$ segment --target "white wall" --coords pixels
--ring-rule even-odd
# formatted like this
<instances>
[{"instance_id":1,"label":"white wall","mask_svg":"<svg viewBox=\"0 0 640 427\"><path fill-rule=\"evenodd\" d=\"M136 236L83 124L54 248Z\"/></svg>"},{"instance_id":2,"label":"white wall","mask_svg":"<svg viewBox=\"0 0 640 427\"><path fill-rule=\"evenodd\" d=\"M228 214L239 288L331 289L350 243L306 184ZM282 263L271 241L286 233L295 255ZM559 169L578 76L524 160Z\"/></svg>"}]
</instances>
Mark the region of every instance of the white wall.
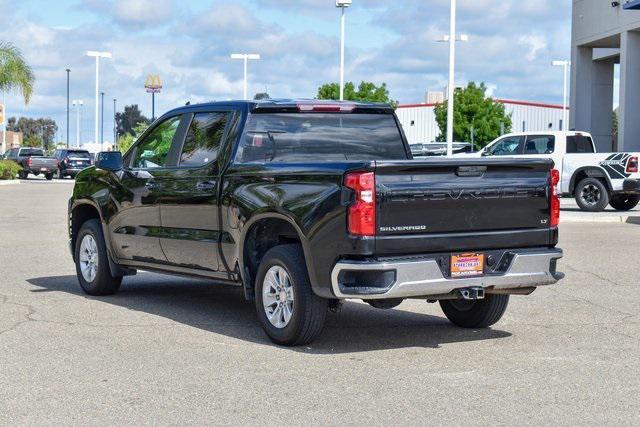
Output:
<instances>
[{"instance_id":1,"label":"white wall","mask_svg":"<svg viewBox=\"0 0 640 427\"><path fill-rule=\"evenodd\" d=\"M560 130L560 122L562 118L562 106L505 100L497 100L505 105L506 112L512 114L512 132L521 132L525 121L525 131ZM396 112L410 144L434 142L439 133L439 129L435 120L434 105L426 104L422 105L401 105L397 108Z\"/></svg>"}]
</instances>

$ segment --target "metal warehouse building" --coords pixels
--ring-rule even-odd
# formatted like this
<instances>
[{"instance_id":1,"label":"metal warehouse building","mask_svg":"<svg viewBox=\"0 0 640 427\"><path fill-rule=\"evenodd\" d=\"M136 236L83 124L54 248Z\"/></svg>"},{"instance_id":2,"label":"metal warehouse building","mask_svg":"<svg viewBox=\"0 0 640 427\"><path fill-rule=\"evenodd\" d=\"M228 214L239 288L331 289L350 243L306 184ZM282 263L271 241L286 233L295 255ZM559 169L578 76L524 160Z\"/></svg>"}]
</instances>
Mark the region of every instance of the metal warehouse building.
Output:
<instances>
[{"instance_id":1,"label":"metal warehouse building","mask_svg":"<svg viewBox=\"0 0 640 427\"><path fill-rule=\"evenodd\" d=\"M495 100L505 105L506 114L511 114L512 122L512 131L529 131L558 130L562 128L563 107L558 105L499 99ZM408 104L399 105L396 112L410 143L426 143L435 141L440 132L436 122L434 110L435 104Z\"/></svg>"}]
</instances>

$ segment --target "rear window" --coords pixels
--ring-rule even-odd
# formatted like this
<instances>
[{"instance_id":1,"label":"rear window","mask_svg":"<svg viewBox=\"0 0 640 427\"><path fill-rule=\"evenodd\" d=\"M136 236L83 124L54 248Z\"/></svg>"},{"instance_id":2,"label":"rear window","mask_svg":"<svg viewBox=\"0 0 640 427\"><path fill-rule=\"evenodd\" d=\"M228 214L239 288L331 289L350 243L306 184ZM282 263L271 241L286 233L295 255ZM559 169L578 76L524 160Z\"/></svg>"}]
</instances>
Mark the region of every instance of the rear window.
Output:
<instances>
[{"instance_id":1,"label":"rear window","mask_svg":"<svg viewBox=\"0 0 640 427\"><path fill-rule=\"evenodd\" d=\"M90 153L87 151L69 151L67 155L68 155L68 157L78 158L85 159L90 159Z\"/></svg>"},{"instance_id":2,"label":"rear window","mask_svg":"<svg viewBox=\"0 0 640 427\"><path fill-rule=\"evenodd\" d=\"M19 156L42 156L44 155L43 150L39 149L21 149L19 153Z\"/></svg>"},{"instance_id":3,"label":"rear window","mask_svg":"<svg viewBox=\"0 0 640 427\"><path fill-rule=\"evenodd\" d=\"M576 135L572 136L567 136L567 146L566 153L594 153L595 151L591 138L587 136L583 135Z\"/></svg>"},{"instance_id":4,"label":"rear window","mask_svg":"<svg viewBox=\"0 0 640 427\"><path fill-rule=\"evenodd\" d=\"M247 122L236 157L236 162L241 163L296 162L330 162L352 160L393 160L408 159L399 128L393 116L389 114L347 114L325 113L257 113L251 115Z\"/></svg>"}]
</instances>

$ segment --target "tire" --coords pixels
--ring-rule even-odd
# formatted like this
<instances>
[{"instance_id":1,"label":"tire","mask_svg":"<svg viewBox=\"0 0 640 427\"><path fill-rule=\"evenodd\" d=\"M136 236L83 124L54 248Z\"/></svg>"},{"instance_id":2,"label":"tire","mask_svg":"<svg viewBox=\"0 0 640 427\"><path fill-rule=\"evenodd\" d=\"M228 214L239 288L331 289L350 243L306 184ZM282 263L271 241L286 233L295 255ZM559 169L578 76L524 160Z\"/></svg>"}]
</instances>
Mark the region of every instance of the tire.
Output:
<instances>
[{"instance_id":1,"label":"tire","mask_svg":"<svg viewBox=\"0 0 640 427\"><path fill-rule=\"evenodd\" d=\"M504 295L486 294L484 299L472 301L460 300L441 300L440 305L447 318L455 325L465 328L486 328L494 324L500 320L506 310L509 299L509 295Z\"/></svg>"},{"instance_id":2,"label":"tire","mask_svg":"<svg viewBox=\"0 0 640 427\"><path fill-rule=\"evenodd\" d=\"M621 194L612 196L609 202L610 206L619 211L627 211L632 209L636 207L640 201L640 195L634 195Z\"/></svg>"},{"instance_id":3,"label":"tire","mask_svg":"<svg viewBox=\"0 0 640 427\"><path fill-rule=\"evenodd\" d=\"M609 198L608 189L602 181L596 178L585 178L578 183L574 192L574 196L577 203L581 210L591 212L600 212L604 210L609 203Z\"/></svg>"},{"instance_id":4,"label":"tire","mask_svg":"<svg viewBox=\"0 0 640 427\"><path fill-rule=\"evenodd\" d=\"M29 179L28 178L28 172L26 171L20 171L19 174L19 178L25 180Z\"/></svg>"},{"instance_id":5,"label":"tire","mask_svg":"<svg viewBox=\"0 0 640 427\"><path fill-rule=\"evenodd\" d=\"M307 344L314 340L321 332L323 328L328 308L328 300L319 297L313 293L309 279L302 248L299 244L291 244L277 246L269 250L264 256L258 269L255 286L255 299L258 318L268 337L276 344L287 346L295 346ZM275 286L270 286L281 283L290 287L278 293ZM268 305L265 311L265 305L271 301L275 304L275 308ZM271 321L268 316L267 311L274 313ZM290 314L287 322L285 315L288 309ZM278 300L282 296L286 297L286 301ZM281 304L280 312L275 312ZM277 326L272 321L282 323ZM287 274L281 276L282 270Z\"/></svg>"},{"instance_id":6,"label":"tire","mask_svg":"<svg viewBox=\"0 0 640 427\"><path fill-rule=\"evenodd\" d=\"M46 181L47 180L49 181L53 179L53 173L49 173L45 174Z\"/></svg>"},{"instance_id":7,"label":"tire","mask_svg":"<svg viewBox=\"0 0 640 427\"><path fill-rule=\"evenodd\" d=\"M90 295L98 296L115 294L118 291L122 281L122 277L113 277L110 273L109 262L107 255L105 242L100 221L96 219L92 219L85 222L81 227L77 237L75 251L76 269L78 280L84 292ZM96 263L93 276L90 274L86 276L83 272L84 265L82 259L86 259L87 253L92 253ZM96 246L91 251L86 252L83 244L87 238L87 245L92 238Z\"/></svg>"}]
</instances>

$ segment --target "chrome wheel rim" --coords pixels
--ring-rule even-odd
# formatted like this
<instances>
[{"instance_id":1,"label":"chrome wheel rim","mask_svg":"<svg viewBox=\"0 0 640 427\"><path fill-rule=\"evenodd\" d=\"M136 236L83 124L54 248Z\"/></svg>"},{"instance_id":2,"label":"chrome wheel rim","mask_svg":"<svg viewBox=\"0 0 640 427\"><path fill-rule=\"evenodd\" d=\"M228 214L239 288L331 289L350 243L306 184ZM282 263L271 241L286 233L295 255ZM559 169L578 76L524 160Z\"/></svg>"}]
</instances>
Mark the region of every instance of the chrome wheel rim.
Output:
<instances>
[{"instance_id":1,"label":"chrome wheel rim","mask_svg":"<svg viewBox=\"0 0 640 427\"><path fill-rule=\"evenodd\" d=\"M99 260L97 243L92 235L88 234L83 237L80 245L79 256L80 269L83 277L89 283L93 282L96 277Z\"/></svg>"},{"instance_id":2,"label":"chrome wheel rim","mask_svg":"<svg viewBox=\"0 0 640 427\"><path fill-rule=\"evenodd\" d=\"M581 193L581 197L584 202L590 205L594 205L598 203L601 197L601 193L599 188L593 184L589 184L584 186Z\"/></svg>"},{"instance_id":3,"label":"chrome wheel rim","mask_svg":"<svg viewBox=\"0 0 640 427\"><path fill-rule=\"evenodd\" d=\"M294 307L294 292L290 277L285 269L279 266L273 266L267 272L263 281L262 294L262 298L264 311L270 323L277 328L281 329L287 326L292 318Z\"/></svg>"}]
</instances>

